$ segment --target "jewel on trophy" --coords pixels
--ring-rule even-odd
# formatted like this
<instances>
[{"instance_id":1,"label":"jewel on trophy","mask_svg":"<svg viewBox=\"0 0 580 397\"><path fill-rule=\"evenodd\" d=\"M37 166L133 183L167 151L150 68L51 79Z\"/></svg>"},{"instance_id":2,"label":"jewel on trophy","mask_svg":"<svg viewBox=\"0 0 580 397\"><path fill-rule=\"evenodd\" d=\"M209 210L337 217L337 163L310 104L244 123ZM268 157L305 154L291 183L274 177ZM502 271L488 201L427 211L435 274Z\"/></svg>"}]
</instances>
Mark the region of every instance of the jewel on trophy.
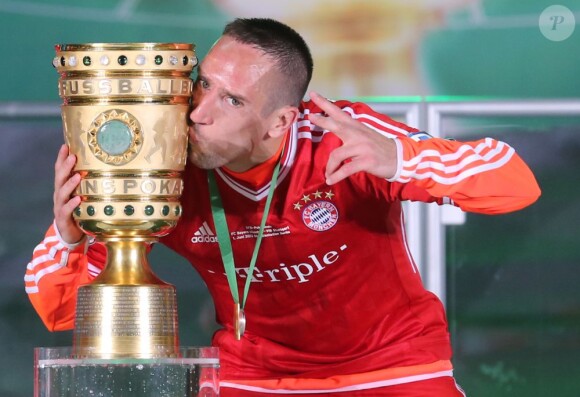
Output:
<instances>
[{"instance_id":1,"label":"jewel on trophy","mask_svg":"<svg viewBox=\"0 0 580 397\"><path fill-rule=\"evenodd\" d=\"M136 57L136 64L140 66L144 65L146 61L146 57L143 55L141 54Z\"/></svg>"}]
</instances>

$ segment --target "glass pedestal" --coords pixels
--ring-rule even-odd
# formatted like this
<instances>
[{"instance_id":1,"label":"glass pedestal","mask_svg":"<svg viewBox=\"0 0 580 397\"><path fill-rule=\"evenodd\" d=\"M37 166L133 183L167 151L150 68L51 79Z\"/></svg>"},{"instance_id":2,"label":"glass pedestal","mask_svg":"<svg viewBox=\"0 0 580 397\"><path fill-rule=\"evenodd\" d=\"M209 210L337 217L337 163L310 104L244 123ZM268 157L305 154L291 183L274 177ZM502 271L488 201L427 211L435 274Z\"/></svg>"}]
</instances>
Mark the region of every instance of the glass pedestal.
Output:
<instances>
[{"instance_id":1,"label":"glass pedestal","mask_svg":"<svg viewBox=\"0 0 580 397\"><path fill-rule=\"evenodd\" d=\"M34 397L202 397L210 397L219 396L219 362L218 349L211 347L181 347L179 357L163 358L75 358L72 347L35 348L35 374Z\"/></svg>"}]
</instances>

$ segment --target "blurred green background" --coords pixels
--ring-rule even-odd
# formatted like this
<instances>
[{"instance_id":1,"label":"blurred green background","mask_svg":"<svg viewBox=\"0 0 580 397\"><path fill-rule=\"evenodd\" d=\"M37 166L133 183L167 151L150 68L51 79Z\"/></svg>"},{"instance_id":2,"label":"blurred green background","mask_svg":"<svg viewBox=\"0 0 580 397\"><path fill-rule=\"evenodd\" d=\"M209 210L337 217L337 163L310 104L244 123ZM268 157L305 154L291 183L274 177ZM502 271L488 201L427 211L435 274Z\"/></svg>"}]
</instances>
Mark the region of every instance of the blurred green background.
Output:
<instances>
[{"instance_id":1,"label":"blurred green background","mask_svg":"<svg viewBox=\"0 0 580 397\"><path fill-rule=\"evenodd\" d=\"M563 41L552 41L542 34L539 27L542 11L555 3L537 0L443 0L439 1L341 0L282 0L275 2L253 0L81 1L49 0L0 0L0 29L4 51L0 68L0 165L0 269L0 397L32 396L34 346L69 346L72 342L71 332L48 333L35 314L24 291L23 275L35 246L52 220L53 163L62 139L56 72L51 65L55 44L90 42L194 42L201 59L219 35L225 23L236 16L270 16L286 22L304 34L311 46L316 64L312 87L331 97L380 97L387 102L416 101L421 104L468 96L487 99L580 100L580 27ZM575 362L580 355L580 239L576 231L580 222L580 207L578 203L580 164L580 107L575 116L553 117L448 116L441 121L446 136L464 139L491 136L503 139L515 147L534 170L544 193L538 204L518 213L494 217L468 215L466 224L447 227L447 306L454 347L457 379L470 396L580 396L580 366ZM158 275L178 288L181 345L208 345L214 326L212 304L200 279L186 262L162 247L155 247L150 259ZM580 20L580 1L557 1L574 13L576 21Z\"/></svg>"}]
</instances>

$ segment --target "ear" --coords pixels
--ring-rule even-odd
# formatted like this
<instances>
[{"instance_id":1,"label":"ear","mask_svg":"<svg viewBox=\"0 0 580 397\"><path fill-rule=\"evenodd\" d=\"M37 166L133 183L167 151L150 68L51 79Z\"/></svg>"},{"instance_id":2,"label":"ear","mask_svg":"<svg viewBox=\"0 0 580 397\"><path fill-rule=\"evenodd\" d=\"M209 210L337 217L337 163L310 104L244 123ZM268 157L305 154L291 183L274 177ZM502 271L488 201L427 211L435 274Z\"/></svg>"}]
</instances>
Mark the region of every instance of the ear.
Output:
<instances>
[{"instance_id":1,"label":"ear","mask_svg":"<svg viewBox=\"0 0 580 397\"><path fill-rule=\"evenodd\" d=\"M277 138L283 136L288 130L298 117L299 112L298 108L294 106L287 105L282 107L275 110L270 116L270 127L268 131L268 135L273 138Z\"/></svg>"}]
</instances>

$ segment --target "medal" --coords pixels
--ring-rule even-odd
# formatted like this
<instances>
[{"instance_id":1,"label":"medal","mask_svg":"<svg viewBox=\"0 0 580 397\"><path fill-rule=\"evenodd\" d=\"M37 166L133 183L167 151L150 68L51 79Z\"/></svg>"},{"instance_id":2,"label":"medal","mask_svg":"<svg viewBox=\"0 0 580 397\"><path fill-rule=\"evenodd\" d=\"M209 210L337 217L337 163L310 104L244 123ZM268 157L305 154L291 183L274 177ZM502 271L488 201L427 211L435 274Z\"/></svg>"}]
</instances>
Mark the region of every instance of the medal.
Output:
<instances>
[{"instance_id":1,"label":"medal","mask_svg":"<svg viewBox=\"0 0 580 397\"><path fill-rule=\"evenodd\" d=\"M246 321L244 310L260 246L271 202L276 185L279 172L282 154L274 169L271 182L262 217L255 245L251 259L242 297L240 304L236 273L229 231L226 220L223 205L213 171L208 171L207 175L210 194L211 209L218 239L218 244L228 282L234 303L233 327L236 339L240 340L245 331L246 325ZM282 153L285 151L283 146Z\"/></svg>"},{"instance_id":2,"label":"medal","mask_svg":"<svg viewBox=\"0 0 580 397\"><path fill-rule=\"evenodd\" d=\"M241 340L241 336L244 334L246 323L245 315L243 310L238 303L234 305L234 317L233 321L236 340Z\"/></svg>"}]
</instances>

